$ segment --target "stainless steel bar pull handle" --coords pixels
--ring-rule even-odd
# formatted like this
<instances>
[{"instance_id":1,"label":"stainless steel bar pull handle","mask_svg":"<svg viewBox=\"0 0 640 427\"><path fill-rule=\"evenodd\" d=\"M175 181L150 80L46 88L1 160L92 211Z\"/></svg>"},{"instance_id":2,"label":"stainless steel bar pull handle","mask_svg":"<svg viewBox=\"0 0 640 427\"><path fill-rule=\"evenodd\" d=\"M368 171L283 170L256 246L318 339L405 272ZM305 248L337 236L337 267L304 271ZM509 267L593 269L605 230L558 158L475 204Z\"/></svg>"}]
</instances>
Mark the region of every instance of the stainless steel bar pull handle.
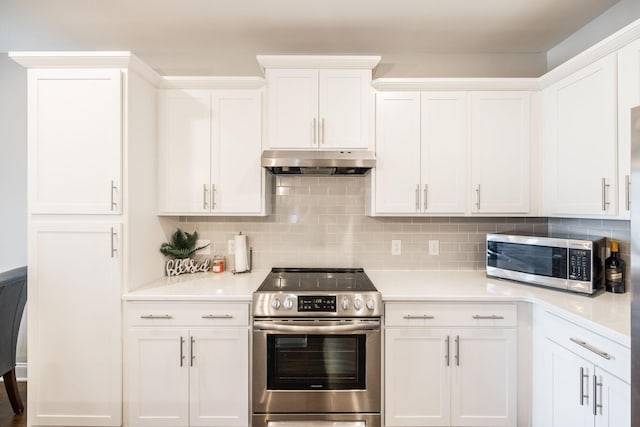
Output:
<instances>
[{"instance_id":1,"label":"stainless steel bar pull handle","mask_svg":"<svg viewBox=\"0 0 640 427\"><path fill-rule=\"evenodd\" d=\"M194 345L195 341L194 337L190 337L190 366L193 367L195 358L194 351Z\"/></svg>"},{"instance_id":2,"label":"stainless steel bar pull handle","mask_svg":"<svg viewBox=\"0 0 640 427\"><path fill-rule=\"evenodd\" d=\"M152 314L148 315L141 315L140 318L143 319L163 319L167 320L168 319L172 319L172 316L167 314L163 315L155 315Z\"/></svg>"},{"instance_id":3,"label":"stainless steel bar pull handle","mask_svg":"<svg viewBox=\"0 0 640 427\"><path fill-rule=\"evenodd\" d=\"M630 211L630 203L631 205L630 194L631 181L629 175L625 175L625 207L627 211Z\"/></svg>"},{"instance_id":4,"label":"stainless steel bar pull handle","mask_svg":"<svg viewBox=\"0 0 640 427\"><path fill-rule=\"evenodd\" d=\"M313 140L313 145L317 145L317 122L316 118L313 118L312 130Z\"/></svg>"},{"instance_id":5,"label":"stainless steel bar pull handle","mask_svg":"<svg viewBox=\"0 0 640 427\"><path fill-rule=\"evenodd\" d=\"M481 202L481 188L479 183L476 187L476 193L477 197L476 204L477 210L480 210Z\"/></svg>"},{"instance_id":6,"label":"stainless steel bar pull handle","mask_svg":"<svg viewBox=\"0 0 640 427\"><path fill-rule=\"evenodd\" d=\"M428 209L428 186L429 185L425 184L424 189L424 193L423 195L424 199L423 203L423 207L425 211Z\"/></svg>"},{"instance_id":7,"label":"stainless steel bar pull handle","mask_svg":"<svg viewBox=\"0 0 640 427\"><path fill-rule=\"evenodd\" d=\"M420 194L420 186L419 183L416 187L415 194L415 207L416 211L419 211L420 209L420 200L419 202Z\"/></svg>"},{"instance_id":8,"label":"stainless steel bar pull handle","mask_svg":"<svg viewBox=\"0 0 640 427\"><path fill-rule=\"evenodd\" d=\"M606 211L609 204L611 203L607 201L606 192L607 194L607 188L611 186L610 185L606 183L606 178L603 177L601 181L602 193L602 211Z\"/></svg>"},{"instance_id":9,"label":"stainless steel bar pull handle","mask_svg":"<svg viewBox=\"0 0 640 427\"><path fill-rule=\"evenodd\" d=\"M214 210L216 206L215 198L215 194L216 190L215 184L211 184L211 209Z\"/></svg>"},{"instance_id":10,"label":"stainless steel bar pull handle","mask_svg":"<svg viewBox=\"0 0 640 427\"><path fill-rule=\"evenodd\" d=\"M319 130L320 136L320 140L321 144L325 145L325 120L326 119L322 118L320 120L320 132Z\"/></svg>"},{"instance_id":11,"label":"stainless steel bar pull handle","mask_svg":"<svg viewBox=\"0 0 640 427\"><path fill-rule=\"evenodd\" d=\"M413 320L418 319L427 320L434 319L435 317L431 315L405 315L403 318L407 320Z\"/></svg>"},{"instance_id":12,"label":"stainless steel bar pull handle","mask_svg":"<svg viewBox=\"0 0 640 427\"><path fill-rule=\"evenodd\" d=\"M117 189L117 187L115 184L114 180L110 180L110 210L114 212L117 208L117 202L114 194Z\"/></svg>"},{"instance_id":13,"label":"stainless steel bar pull handle","mask_svg":"<svg viewBox=\"0 0 640 427\"><path fill-rule=\"evenodd\" d=\"M208 203L207 184L203 184L203 210L207 210L208 208Z\"/></svg>"},{"instance_id":14,"label":"stainless steel bar pull handle","mask_svg":"<svg viewBox=\"0 0 640 427\"><path fill-rule=\"evenodd\" d=\"M210 314L208 315L202 315L201 317L204 319L232 319L233 317L234 316L229 314L219 315Z\"/></svg>"},{"instance_id":15,"label":"stainless steel bar pull handle","mask_svg":"<svg viewBox=\"0 0 640 427\"><path fill-rule=\"evenodd\" d=\"M180 340L180 367L183 367L184 365L184 343L185 341L183 337L181 335Z\"/></svg>"},{"instance_id":16,"label":"stainless steel bar pull handle","mask_svg":"<svg viewBox=\"0 0 640 427\"><path fill-rule=\"evenodd\" d=\"M569 340L588 350L607 360L609 360L613 359L613 356L589 344L582 340L573 337Z\"/></svg>"},{"instance_id":17,"label":"stainless steel bar pull handle","mask_svg":"<svg viewBox=\"0 0 640 427\"><path fill-rule=\"evenodd\" d=\"M459 344L460 340L459 336L456 336L455 341L456 349L455 358L456 362L456 366L460 366L460 348Z\"/></svg>"},{"instance_id":18,"label":"stainless steel bar pull handle","mask_svg":"<svg viewBox=\"0 0 640 427\"><path fill-rule=\"evenodd\" d=\"M589 395L585 393L585 378L587 381L587 388L588 386L588 378L589 376L587 371L584 367L580 367L580 405L583 406L584 404L585 399L588 399Z\"/></svg>"},{"instance_id":19,"label":"stainless steel bar pull handle","mask_svg":"<svg viewBox=\"0 0 640 427\"><path fill-rule=\"evenodd\" d=\"M479 315L475 315L474 314L473 319L480 320L500 320L504 319L504 316L492 315L487 316Z\"/></svg>"},{"instance_id":20,"label":"stainless steel bar pull handle","mask_svg":"<svg viewBox=\"0 0 640 427\"><path fill-rule=\"evenodd\" d=\"M446 352L445 355L446 365L447 367L450 366L450 338L451 337L447 336L445 341L446 349L445 347Z\"/></svg>"},{"instance_id":21,"label":"stainless steel bar pull handle","mask_svg":"<svg viewBox=\"0 0 640 427\"><path fill-rule=\"evenodd\" d=\"M600 410L599 414L602 415L603 405L603 393L602 387L603 385L601 381L600 382L595 374L593 377L593 415L596 416L598 415L598 409ZM598 388L600 389L600 393L598 393Z\"/></svg>"},{"instance_id":22,"label":"stainless steel bar pull handle","mask_svg":"<svg viewBox=\"0 0 640 427\"><path fill-rule=\"evenodd\" d=\"M117 234L113 226L110 229L110 256L111 258L115 258L117 252L117 248L115 240Z\"/></svg>"}]
</instances>

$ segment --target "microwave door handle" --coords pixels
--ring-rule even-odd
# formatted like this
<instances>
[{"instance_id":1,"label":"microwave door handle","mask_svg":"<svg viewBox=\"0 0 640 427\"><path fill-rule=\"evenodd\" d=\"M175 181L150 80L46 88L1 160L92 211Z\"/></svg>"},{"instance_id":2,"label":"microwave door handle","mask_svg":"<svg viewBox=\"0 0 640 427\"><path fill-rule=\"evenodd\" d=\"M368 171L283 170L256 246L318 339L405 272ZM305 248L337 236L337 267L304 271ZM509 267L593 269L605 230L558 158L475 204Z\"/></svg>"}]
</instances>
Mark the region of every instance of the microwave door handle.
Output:
<instances>
[{"instance_id":1,"label":"microwave door handle","mask_svg":"<svg viewBox=\"0 0 640 427\"><path fill-rule=\"evenodd\" d=\"M367 331L379 329L381 325L379 321L356 324L339 325L317 326L292 325L276 324L265 322L255 321L254 324L254 329L283 332L306 333L316 333L339 332L346 332Z\"/></svg>"}]
</instances>

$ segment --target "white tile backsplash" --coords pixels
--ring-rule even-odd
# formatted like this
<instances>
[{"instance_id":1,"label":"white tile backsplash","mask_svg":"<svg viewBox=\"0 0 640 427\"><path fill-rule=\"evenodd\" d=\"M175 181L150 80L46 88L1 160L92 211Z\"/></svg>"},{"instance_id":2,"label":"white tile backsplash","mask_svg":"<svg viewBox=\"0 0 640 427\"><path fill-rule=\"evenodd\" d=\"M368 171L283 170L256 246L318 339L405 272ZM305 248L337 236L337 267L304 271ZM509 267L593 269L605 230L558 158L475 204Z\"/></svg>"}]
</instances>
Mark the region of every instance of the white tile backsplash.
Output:
<instances>
[{"instance_id":1,"label":"white tile backsplash","mask_svg":"<svg viewBox=\"0 0 640 427\"><path fill-rule=\"evenodd\" d=\"M274 198L274 213L268 217L181 217L179 226L186 231L197 230L201 239L212 240L212 253L225 255L229 264L233 269L233 257L226 254L227 241L239 232L247 235L249 245L254 249L254 269L264 269L276 266L360 267L378 269L482 270L485 264L484 240L487 232L520 231L547 231L548 223L546 218L397 217L365 217L365 179L358 177L277 177ZM437 256L429 255L428 240L440 240L440 252ZM402 240L402 255L391 255L391 240Z\"/></svg>"}]
</instances>

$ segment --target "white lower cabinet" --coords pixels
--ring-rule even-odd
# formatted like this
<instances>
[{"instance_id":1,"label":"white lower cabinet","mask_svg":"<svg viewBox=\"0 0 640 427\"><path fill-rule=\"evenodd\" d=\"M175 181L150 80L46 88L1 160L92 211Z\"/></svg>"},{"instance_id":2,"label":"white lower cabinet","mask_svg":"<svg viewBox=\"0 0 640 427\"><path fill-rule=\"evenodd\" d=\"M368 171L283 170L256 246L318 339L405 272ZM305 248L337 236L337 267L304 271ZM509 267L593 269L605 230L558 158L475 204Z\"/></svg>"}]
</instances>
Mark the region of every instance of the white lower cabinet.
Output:
<instances>
[{"instance_id":1,"label":"white lower cabinet","mask_svg":"<svg viewBox=\"0 0 640 427\"><path fill-rule=\"evenodd\" d=\"M115 221L103 222L75 220L53 221L31 220L29 242L28 314L29 333L28 338L29 383L28 404L28 425L33 426L120 426L122 422L122 395L121 270L122 266L121 223Z\"/></svg>"},{"instance_id":2,"label":"white lower cabinet","mask_svg":"<svg viewBox=\"0 0 640 427\"><path fill-rule=\"evenodd\" d=\"M630 365L629 350L603 337L547 312L544 319L545 336L542 342L541 349L543 356L542 386L538 396L534 396L534 401L542 401L542 408L534 408L543 411L543 416L537 425L548 427L582 427L586 426L605 427L630 426L630 389L628 372Z\"/></svg>"},{"instance_id":3,"label":"white lower cabinet","mask_svg":"<svg viewBox=\"0 0 640 427\"><path fill-rule=\"evenodd\" d=\"M385 425L394 427L417 426L515 426L517 407L517 339L515 305L491 305L497 310L488 314L486 307L466 304L408 304L398 303L386 305L387 326L385 334Z\"/></svg>"},{"instance_id":4,"label":"white lower cabinet","mask_svg":"<svg viewBox=\"0 0 640 427\"><path fill-rule=\"evenodd\" d=\"M127 351L128 369L127 394L129 426L180 426L245 427L249 425L249 382L248 378L249 358L248 308L242 309L243 304L180 304L174 313L171 304L161 304L151 305L139 304L128 309L130 316L130 325ZM181 327L192 319L196 319L191 327ZM204 326L210 322L212 327Z\"/></svg>"}]
</instances>

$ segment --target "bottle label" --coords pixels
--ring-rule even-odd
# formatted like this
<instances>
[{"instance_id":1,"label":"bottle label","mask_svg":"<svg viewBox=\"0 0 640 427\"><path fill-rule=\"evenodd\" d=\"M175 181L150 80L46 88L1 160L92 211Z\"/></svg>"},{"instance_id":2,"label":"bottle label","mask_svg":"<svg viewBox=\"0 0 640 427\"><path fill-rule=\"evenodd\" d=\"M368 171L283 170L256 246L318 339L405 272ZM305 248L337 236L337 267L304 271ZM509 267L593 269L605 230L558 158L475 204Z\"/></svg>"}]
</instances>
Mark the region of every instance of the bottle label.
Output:
<instances>
[{"instance_id":1,"label":"bottle label","mask_svg":"<svg viewBox=\"0 0 640 427\"><path fill-rule=\"evenodd\" d=\"M622 272L609 271L607 272L606 273L606 279L609 281L618 281L622 280Z\"/></svg>"}]
</instances>

